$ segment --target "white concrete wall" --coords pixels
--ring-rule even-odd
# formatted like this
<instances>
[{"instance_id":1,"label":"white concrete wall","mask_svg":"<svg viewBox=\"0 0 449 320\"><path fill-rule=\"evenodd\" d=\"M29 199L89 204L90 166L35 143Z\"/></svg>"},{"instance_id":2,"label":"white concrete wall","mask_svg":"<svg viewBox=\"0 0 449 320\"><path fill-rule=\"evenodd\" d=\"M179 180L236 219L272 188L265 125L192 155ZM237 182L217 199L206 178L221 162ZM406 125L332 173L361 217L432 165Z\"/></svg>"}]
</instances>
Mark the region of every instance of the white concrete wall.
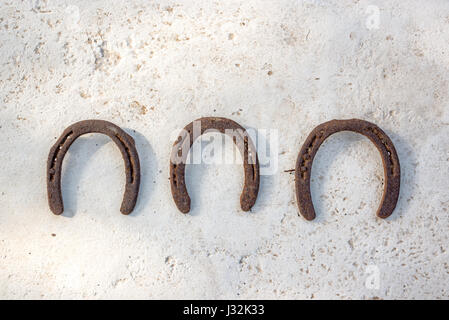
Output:
<instances>
[{"instance_id":1,"label":"white concrete wall","mask_svg":"<svg viewBox=\"0 0 449 320\"><path fill-rule=\"evenodd\" d=\"M297 299L448 298L449 268L448 164L449 152L449 1L368 0L166 1L38 1L6 0L0 3L0 298L292 298ZM262 176L259 197L251 213L241 212L238 201L244 179L239 164L189 166L186 179L192 198L192 212L182 216L171 199L168 170L172 136L187 123L201 116L226 116L249 128L277 130L279 141L269 145L279 165L275 174ZM313 169L312 191L318 218L311 223L299 216L294 193L294 175L285 171L293 168L302 143L313 127L327 120L354 117L369 120L384 129L396 145L402 168L402 187L397 210L385 221L374 216L382 194L383 172L380 156L368 139L351 133L341 133L329 138L319 151ZM64 216L54 216L48 208L45 181L46 159L50 148L65 127L76 121L90 118L109 120L127 130L136 140L142 167L142 185L136 209L129 217L119 214L124 184L123 162L119 151L107 137L92 134L76 141L65 160L63 180Z\"/></svg>"}]
</instances>

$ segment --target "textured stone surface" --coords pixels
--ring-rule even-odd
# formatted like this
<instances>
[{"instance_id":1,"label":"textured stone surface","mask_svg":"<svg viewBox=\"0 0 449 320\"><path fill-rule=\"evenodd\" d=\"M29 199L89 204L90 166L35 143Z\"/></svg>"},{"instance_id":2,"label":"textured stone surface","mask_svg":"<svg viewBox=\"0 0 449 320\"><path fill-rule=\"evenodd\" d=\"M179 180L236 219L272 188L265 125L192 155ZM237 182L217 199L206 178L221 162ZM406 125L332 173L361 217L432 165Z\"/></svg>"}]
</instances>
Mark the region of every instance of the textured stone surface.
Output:
<instances>
[{"instance_id":1,"label":"textured stone surface","mask_svg":"<svg viewBox=\"0 0 449 320\"><path fill-rule=\"evenodd\" d=\"M384 298L448 298L449 266L448 167L449 153L449 2L435 0L423 6L421 1L351 1L345 0L219 1L113 1L8 1L0 2L0 270L0 298ZM240 164L190 166L185 174L193 208L188 215L180 214L171 198L169 179L169 159L172 142L181 127L201 116L229 117L247 128L278 129L278 171L273 175L262 176L258 201L249 214L238 207L243 178ZM283 171L293 169L299 149L310 131L318 124L336 118L360 118L378 124L393 140L401 162L402 180L398 207L386 221L374 217L382 192L383 173L380 156L367 138L351 133L335 134L324 143L315 159L312 176L312 193L318 217L311 223L299 216L294 196L294 175ZM129 217L119 214L125 179L120 151L106 136L90 135L78 139L68 152L63 169L64 216L54 216L48 208L45 181L46 157L57 136L71 123L89 118L109 120L134 136L141 160L142 186L136 209Z\"/></svg>"}]
</instances>

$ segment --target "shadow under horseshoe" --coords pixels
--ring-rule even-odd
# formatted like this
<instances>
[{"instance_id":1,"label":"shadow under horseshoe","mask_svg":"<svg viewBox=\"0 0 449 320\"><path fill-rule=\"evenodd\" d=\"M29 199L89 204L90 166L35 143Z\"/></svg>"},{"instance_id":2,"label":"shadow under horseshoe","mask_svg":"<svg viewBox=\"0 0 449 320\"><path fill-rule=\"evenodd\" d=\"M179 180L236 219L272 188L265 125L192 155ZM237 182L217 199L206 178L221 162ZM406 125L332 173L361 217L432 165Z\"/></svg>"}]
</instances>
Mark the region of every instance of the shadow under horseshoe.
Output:
<instances>
[{"instance_id":1,"label":"shadow under horseshoe","mask_svg":"<svg viewBox=\"0 0 449 320\"><path fill-rule=\"evenodd\" d=\"M157 183L157 179L156 175L158 171L158 165L156 155L150 143L146 137L134 129L124 128L124 130L130 134L134 138L137 150L138 151L141 164L140 172L141 174L139 194L136 205L133 211L129 216L131 217L140 215L145 210L146 206L150 201L152 194L154 191Z\"/></svg>"}]
</instances>

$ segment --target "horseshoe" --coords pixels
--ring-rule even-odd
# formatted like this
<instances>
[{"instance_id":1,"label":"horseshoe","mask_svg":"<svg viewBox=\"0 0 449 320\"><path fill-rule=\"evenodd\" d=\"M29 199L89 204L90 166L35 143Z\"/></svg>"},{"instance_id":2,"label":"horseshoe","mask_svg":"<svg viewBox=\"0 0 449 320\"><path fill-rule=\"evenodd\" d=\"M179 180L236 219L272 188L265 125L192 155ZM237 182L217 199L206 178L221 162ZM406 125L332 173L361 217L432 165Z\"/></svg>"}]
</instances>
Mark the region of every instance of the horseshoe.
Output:
<instances>
[{"instance_id":1,"label":"horseshoe","mask_svg":"<svg viewBox=\"0 0 449 320\"><path fill-rule=\"evenodd\" d=\"M396 206L399 194L400 186L400 166L399 159L394 146L392 142L385 132L376 125L367 121L356 119L348 120L334 120L320 124L308 136L299 153L296 164L295 173L295 181L296 195L299 209L304 218L312 221L315 217L315 212L312 201L310 189L310 179L313 160L319 148L326 138L335 133L342 131L350 131L362 134L370 139L374 144L381 154L384 170L385 181L384 184L384 190L381 202L376 214L381 218L386 218L391 215Z\"/></svg>"},{"instance_id":2,"label":"horseshoe","mask_svg":"<svg viewBox=\"0 0 449 320\"><path fill-rule=\"evenodd\" d=\"M185 168L188 152L196 139L207 131L213 129L232 137L244 159L243 164L245 180L243 190L240 197L240 203L243 211L249 211L256 201L258 193L260 180L259 171L259 163L256 149L251 140L246 130L237 123L229 119L216 117L205 117L196 120L187 125L183 130L176 141L173 146L170 163L170 179L172 195L176 205L182 213L188 213L190 210L190 199L185 182ZM201 127L197 129L197 124Z\"/></svg>"},{"instance_id":3,"label":"horseshoe","mask_svg":"<svg viewBox=\"0 0 449 320\"><path fill-rule=\"evenodd\" d=\"M124 195L120 210L122 214L126 215L132 212L136 204L140 183L140 166L138 154L135 145L134 139L119 127L107 121L99 120L85 120L73 124L64 130L63 134L59 138L50 150L47 163L47 186L48 200L51 211L56 215L60 215L64 211L61 188L61 170L64 157L72 143L80 136L89 133L100 133L109 136L115 143L120 150L125 164L126 182Z\"/></svg>"}]
</instances>

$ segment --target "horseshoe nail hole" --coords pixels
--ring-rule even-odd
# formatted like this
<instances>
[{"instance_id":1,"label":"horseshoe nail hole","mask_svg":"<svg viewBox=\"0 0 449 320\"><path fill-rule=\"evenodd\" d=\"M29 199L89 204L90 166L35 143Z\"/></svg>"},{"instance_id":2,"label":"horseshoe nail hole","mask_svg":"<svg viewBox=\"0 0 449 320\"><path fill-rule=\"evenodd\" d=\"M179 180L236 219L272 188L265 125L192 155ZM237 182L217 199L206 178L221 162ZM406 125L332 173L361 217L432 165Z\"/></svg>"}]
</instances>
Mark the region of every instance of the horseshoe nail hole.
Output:
<instances>
[{"instance_id":1,"label":"horseshoe nail hole","mask_svg":"<svg viewBox=\"0 0 449 320\"><path fill-rule=\"evenodd\" d=\"M394 174L395 163L393 162L391 150L389 146L381 132L377 129L372 127L368 127L364 130L372 132L380 141L382 145L383 145L387 152L389 161L391 168L391 174Z\"/></svg>"},{"instance_id":2,"label":"horseshoe nail hole","mask_svg":"<svg viewBox=\"0 0 449 320\"><path fill-rule=\"evenodd\" d=\"M59 157L57 157L60 151L63 147L67 140L72 136L73 132L74 131L71 131L67 133L61 141L58 146L58 148L57 148L53 158L52 157L52 162L50 168L51 169L53 169L55 166L56 162L58 158ZM51 178L52 180L52 177Z\"/></svg>"},{"instance_id":3,"label":"horseshoe nail hole","mask_svg":"<svg viewBox=\"0 0 449 320\"><path fill-rule=\"evenodd\" d=\"M319 138L323 137L325 131L324 130L320 130L318 138L319 136Z\"/></svg>"},{"instance_id":4,"label":"horseshoe nail hole","mask_svg":"<svg viewBox=\"0 0 449 320\"><path fill-rule=\"evenodd\" d=\"M307 170L307 166L311 159L311 154L319 138L320 138L324 135L325 131L324 130L320 130L318 135L313 136L306 151L307 152L302 155L301 167L300 165L300 171L304 173L301 174L302 179L305 180L307 176L308 175L304 174Z\"/></svg>"},{"instance_id":5,"label":"horseshoe nail hole","mask_svg":"<svg viewBox=\"0 0 449 320\"><path fill-rule=\"evenodd\" d=\"M173 170L172 178L171 178L173 183L175 186L176 188L178 184L177 180L177 176L176 172L177 164L173 164L172 166Z\"/></svg>"}]
</instances>

